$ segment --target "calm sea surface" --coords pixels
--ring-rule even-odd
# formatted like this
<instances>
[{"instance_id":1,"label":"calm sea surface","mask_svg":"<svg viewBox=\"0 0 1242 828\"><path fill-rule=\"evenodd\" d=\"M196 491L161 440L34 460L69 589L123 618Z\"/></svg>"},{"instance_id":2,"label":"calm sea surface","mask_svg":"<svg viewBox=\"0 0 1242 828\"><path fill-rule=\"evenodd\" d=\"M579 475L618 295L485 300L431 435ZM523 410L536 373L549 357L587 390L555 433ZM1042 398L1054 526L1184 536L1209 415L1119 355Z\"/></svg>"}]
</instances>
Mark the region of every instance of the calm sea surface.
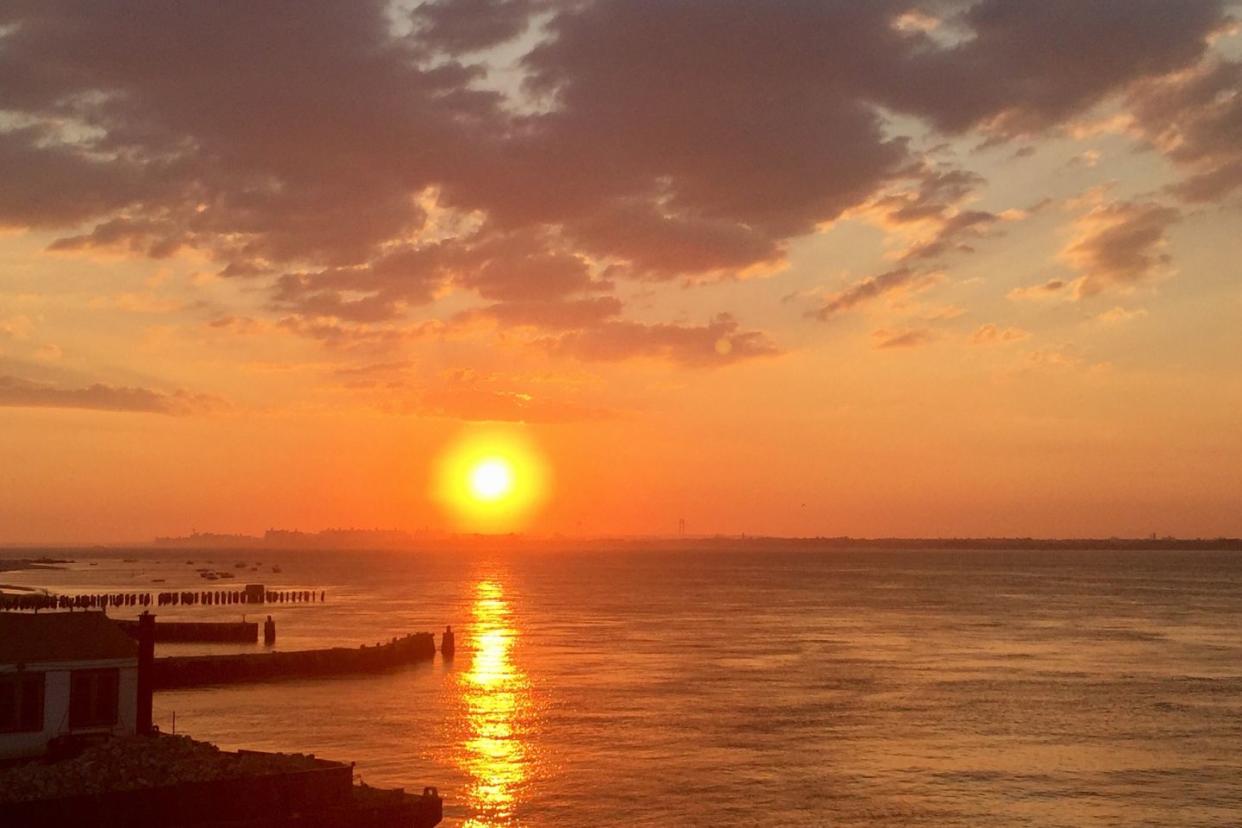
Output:
<instances>
[{"instance_id":1,"label":"calm sea surface","mask_svg":"<svg viewBox=\"0 0 1242 828\"><path fill-rule=\"evenodd\" d=\"M449 826L588 825L1233 826L1242 824L1242 554L1192 552L974 552L746 549L634 548L547 552L383 553L164 551L77 553L66 571L0 573L0 581L68 592L127 587L152 591L264 582L271 588L327 590L326 604L274 607L280 649L377 642L406 631L457 629L458 655L383 675L158 693L155 702L157 723L225 746L306 752L354 762L366 783L415 789L434 784L445 798ZM231 570L238 561L262 561L261 573L238 570L238 580L206 584L193 572L199 565ZM163 618L237 618L239 607L160 609ZM159 646L163 654L254 646Z\"/></svg>"}]
</instances>

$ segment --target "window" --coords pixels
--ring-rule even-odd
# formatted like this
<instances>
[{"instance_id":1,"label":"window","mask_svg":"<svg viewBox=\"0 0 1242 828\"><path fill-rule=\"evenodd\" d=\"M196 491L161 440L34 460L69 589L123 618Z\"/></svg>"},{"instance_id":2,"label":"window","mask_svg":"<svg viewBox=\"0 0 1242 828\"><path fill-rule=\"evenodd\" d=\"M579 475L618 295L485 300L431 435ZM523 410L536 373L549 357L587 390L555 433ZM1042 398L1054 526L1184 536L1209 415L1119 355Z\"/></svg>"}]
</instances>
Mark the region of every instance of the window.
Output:
<instances>
[{"instance_id":1,"label":"window","mask_svg":"<svg viewBox=\"0 0 1242 828\"><path fill-rule=\"evenodd\" d=\"M71 672L69 728L84 728L116 725L118 718L118 704L119 670L115 668L110 669L78 670Z\"/></svg>"},{"instance_id":2,"label":"window","mask_svg":"<svg viewBox=\"0 0 1242 828\"><path fill-rule=\"evenodd\" d=\"M44 708L44 674L40 672L32 673L21 672L0 675L0 732L38 732L43 730Z\"/></svg>"}]
</instances>

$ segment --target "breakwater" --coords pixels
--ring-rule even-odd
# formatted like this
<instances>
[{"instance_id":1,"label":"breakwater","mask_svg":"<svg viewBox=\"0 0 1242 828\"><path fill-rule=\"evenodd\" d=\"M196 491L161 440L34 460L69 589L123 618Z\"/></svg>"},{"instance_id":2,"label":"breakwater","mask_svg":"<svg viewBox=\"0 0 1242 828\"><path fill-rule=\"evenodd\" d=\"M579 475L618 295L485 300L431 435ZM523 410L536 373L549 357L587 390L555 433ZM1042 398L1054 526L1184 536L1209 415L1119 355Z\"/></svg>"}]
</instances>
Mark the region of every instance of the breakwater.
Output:
<instances>
[{"instance_id":1,"label":"breakwater","mask_svg":"<svg viewBox=\"0 0 1242 828\"><path fill-rule=\"evenodd\" d=\"M258 641L258 622L155 622L154 627L156 642L220 642L253 643ZM129 636L138 639L139 625L137 621L117 620L116 622Z\"/></svg>"},{"instance_id":2,"label":"breakwater","mask_svg":"<svg viewBox=\"0 0 1242 828\"><path fill-rule=\"evenodd\" d=\"M260 682L295 677L306 677L358 673L380 672L419 661L432 659L437 651L432 633L413 633L384 643L356 648L339 648L267 653L166 657L154 659L153 668L153 687L157 690L230 683Z\"/></svg>"}]
</instances>

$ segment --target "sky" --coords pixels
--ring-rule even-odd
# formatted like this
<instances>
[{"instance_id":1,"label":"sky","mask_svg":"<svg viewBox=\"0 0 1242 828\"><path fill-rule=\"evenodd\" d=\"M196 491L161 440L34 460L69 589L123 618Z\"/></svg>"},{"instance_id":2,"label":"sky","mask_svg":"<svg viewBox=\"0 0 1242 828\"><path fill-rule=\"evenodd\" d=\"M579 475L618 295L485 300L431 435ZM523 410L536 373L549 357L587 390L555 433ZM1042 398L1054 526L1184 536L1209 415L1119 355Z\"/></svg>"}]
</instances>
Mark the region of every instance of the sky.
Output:
<instances>
[{"instance_id":1,"label":"sky","mask_svg":"<svg viewBox=\"0 0 1242 828\"><path fill-rule=\"evenodd\" d=\"M751 3L698 0L470 0L168 4L79 0L11 0L0 6L0 543L116 543L191 532L344 527L611 535L694 533L886 536L1242 535L1242 475L1242 7L1217 0L891 0ZM500 522L445 503L437 477L464 445L514 446L538 478Z\"/></svg>"}]
</instances>

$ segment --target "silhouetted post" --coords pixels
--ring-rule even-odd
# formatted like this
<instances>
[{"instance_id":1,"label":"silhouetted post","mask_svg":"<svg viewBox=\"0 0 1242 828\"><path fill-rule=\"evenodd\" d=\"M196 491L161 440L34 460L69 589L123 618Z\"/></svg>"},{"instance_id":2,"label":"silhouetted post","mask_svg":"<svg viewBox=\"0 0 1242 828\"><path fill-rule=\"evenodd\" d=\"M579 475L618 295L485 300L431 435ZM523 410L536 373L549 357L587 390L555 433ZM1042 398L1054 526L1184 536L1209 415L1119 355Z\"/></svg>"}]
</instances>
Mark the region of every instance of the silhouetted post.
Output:
<instances>
[{"instance_id":1,"label":"silhouetted post","mask_svg":"<svg viewBox=\"0 0 1242 828\"><path fill-rule=\"evenodd\" d=\"M138 641L139 647L137 681L137 704L136 729L138 734L149 734L152 730L153 702L153 678L155 635L155 616L145 610L138 618Z\"/></svg>"},{"instance_id":2,"label":"silhouetted post","mask_svg":"<svg viewBox=\"0 0 1242 828\"><path fill-rule=\"evenodd\" d=\"M452 658L455 651L455 637L450 624L442 634L441 651L442 657L446 658Z\"/></svg>"},{"instance_id":3,"label":"silhouetted post","mask_svg":"<svg viewBox=\"0 0 1242 828\"><path fill-rule=\"evenodd\" d=\"M264 643L269 646L274 644L276 636L276 628L275 623L271 615L268 615L264 625Z\"/></svg>"}]
</instances>

